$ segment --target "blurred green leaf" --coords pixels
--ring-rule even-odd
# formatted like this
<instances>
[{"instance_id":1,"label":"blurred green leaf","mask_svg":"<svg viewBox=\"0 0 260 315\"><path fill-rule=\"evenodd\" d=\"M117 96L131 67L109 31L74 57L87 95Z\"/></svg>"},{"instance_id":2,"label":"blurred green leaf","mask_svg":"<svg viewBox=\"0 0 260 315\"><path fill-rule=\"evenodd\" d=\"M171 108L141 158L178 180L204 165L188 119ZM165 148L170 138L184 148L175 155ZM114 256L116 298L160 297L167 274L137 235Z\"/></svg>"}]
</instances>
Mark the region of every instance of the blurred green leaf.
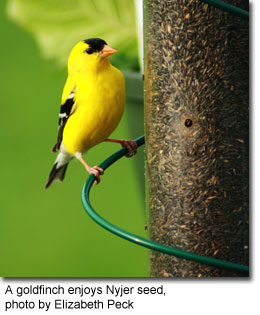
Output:
<instances>
[{"instance_id":1,"label":"blurred green leaf","mask_svg":"<svg viewBox=\"0 0 260 315\"><path fill-rule=\"evenodd\" d=\"M32 0L9 0L7 7L8 16L14 21L31 32L34 36L42 52L44 57L54 59L59 67L65 67L68 56L72 48L78 41L93 37L97 37L102 38L112 46L119 50L120 54L113 55L113 64L125 70L138 70L139 67L138 58L137 36L134 0Z\"/></svg>"}]
</instances>

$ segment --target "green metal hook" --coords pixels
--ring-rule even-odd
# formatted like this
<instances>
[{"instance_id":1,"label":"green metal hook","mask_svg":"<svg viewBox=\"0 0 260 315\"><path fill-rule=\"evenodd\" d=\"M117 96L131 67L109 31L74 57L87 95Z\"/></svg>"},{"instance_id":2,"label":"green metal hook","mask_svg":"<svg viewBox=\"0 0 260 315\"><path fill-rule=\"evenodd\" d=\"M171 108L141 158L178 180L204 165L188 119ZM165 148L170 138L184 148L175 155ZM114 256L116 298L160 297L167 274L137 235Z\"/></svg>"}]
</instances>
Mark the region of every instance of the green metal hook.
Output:
<instances>
[{"instance_id":1,"label":"green metal hook","mask_svg":"<svg viewBox=\"0 0 260 315\"><path fill-rule=\"evenodd\" d=\"M84 185L82 192L82 200L83 206L88 215L97 223L101 226L114 234L134 243L145 247L154 250L181 258L194 261L219 268L226 269L240 273L249 275L249 267L242 265L217 259L181 250L160 244L128 232L110 223L99 215L92 207L89 198L90 190L93 184L95 179L94 175L90 175ZM116 152L109 157L102 163L98 166L105 170L107 168L115 162L124 156L128 152L126 148L122 148L122 149ZM138 146L138 147L144 144L144 135L135 140Z\"/></svg>"},{"instance_id":2,"label":"green metal hook","mask_svg":"<svg viewBox=\"0 0 260 315\"><path fill-rule=\"evenodd\" d=\"M198 0L200 1L220 9L224 11L228 12L241 18L248 21L249 19L249 12L245 10L241 9L237 7L224 2L219 0Z\"/></svg>"}]
</instances>

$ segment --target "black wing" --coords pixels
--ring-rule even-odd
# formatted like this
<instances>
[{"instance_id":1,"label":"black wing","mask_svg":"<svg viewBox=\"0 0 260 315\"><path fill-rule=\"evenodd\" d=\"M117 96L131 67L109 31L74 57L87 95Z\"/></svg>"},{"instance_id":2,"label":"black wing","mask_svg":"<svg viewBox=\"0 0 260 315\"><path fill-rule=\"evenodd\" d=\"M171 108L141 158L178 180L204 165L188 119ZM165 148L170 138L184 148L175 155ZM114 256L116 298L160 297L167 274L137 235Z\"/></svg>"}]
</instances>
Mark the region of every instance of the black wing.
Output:
<instances>
[{"instance_id":1,"label":"black wing","mask_svg":"<svg viewBox=\"0 0 260 315\"><path fill-rule=\"evenodd\" d=\"M61 108L59 116L59 128L58 133L57 142L54 146L52 150L52 152L57 152L60 148L60 146L62 142L63 131L67 121L69 117L72 113L74 109L75 99L74 101L75 88L70 94L66 101L62 106L61 104Z\"/></svg>"}]
</instances>

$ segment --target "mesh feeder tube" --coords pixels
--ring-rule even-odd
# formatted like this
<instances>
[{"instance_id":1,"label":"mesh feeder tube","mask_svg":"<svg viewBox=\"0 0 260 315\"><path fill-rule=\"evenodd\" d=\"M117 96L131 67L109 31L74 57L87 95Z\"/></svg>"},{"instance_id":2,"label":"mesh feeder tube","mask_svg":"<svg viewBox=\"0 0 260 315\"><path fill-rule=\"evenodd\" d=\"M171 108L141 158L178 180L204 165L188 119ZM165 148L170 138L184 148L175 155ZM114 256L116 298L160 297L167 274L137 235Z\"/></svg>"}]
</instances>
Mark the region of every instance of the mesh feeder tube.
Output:
<instances>
[{"instance_id":1,"label":"mesh feeder tube","mask_svg":"<svg viewBox=\"0 0 260 315\"><path fill-rule=\"evenodd\" d=\"M248 145L249 115L248 111L249 101L249 63L248 22L236 16L195 0L162 1L158 0L144 0L145 91L146 164L146 198L150 237L154 241L183 250L244 265L249 265L249 194ZM238 273L205 265L157 252L151 250L150 261L151 277L238 277ZM240 0L227 1L228 3L248 11L248 2Z\"/></svg>"}]
</instances>

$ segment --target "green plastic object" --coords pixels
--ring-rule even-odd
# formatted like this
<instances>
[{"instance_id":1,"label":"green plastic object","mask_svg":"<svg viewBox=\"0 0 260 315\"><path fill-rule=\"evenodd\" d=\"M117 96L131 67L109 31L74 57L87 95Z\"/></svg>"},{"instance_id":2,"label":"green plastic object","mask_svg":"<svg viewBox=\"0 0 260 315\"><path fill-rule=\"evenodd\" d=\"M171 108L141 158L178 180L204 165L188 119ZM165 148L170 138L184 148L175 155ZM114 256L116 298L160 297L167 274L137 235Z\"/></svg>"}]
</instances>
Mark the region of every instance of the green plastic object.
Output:
<instances>
[{"instance_id":1,"label":"green plastic object","mask_svg":"<svg viewBox=\"0 0 260 315\"><path fill-rule=\"evenodd\" d=\"M90 175L84 185L82 192L82 200L83 206L88 215L97 223L104 228L118 236L123 238L134 243L145 247L154 250L181 258L197 262L219 268L226 269L237 272L241 274L245 274L249 275L249 267L242 265L217 259L200 255L193 253L184 251L157 243L152 241L133 234L126 231L112 224L100 216L92 207L89 198L90 190L93 184L95 179L94 175ZM122 148L122 149L116 152L98 166L104 169L104 170L121 158L128 152L126 148ZM138 147L144 144L144 135L135 140L138 146Z\"/></svg>"},{"instance_id":2,"label":"green plastic object","mask_svg":"<svg viewBox=\"0 0 260 315\"><path fill-rule=\"evenodd\" d=\"M249 19L249 12L245 10L239 8L235 6L229 4L222 1L216 0L200 0L198 1L203 2L220 9L224 11L228 12L241 18L248 21Z\"/></svg>"}]
</instances>

